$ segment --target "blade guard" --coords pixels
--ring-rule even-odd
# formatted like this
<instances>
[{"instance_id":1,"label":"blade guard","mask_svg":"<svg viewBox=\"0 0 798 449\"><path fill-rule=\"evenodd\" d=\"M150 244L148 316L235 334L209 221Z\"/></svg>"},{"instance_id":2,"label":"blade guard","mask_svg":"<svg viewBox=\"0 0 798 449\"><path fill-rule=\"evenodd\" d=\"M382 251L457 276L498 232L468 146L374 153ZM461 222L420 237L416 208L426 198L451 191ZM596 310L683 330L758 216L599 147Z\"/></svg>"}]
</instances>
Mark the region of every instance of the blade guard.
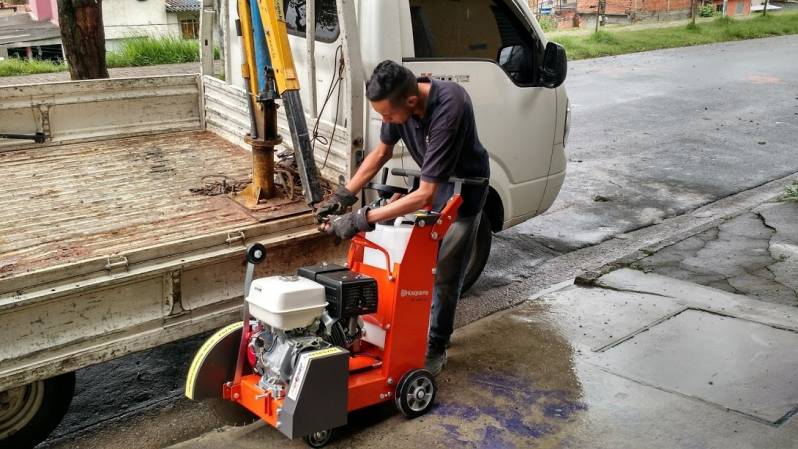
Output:
<instances>
[{"instance_id":1,"label":"blade guard","mask_svg":"<svg viewBox=\"0 0 798 449\"><path fill-rule=\"evenodd\" d=\"M239 321L231 324L214 333L201 347L196 354L190 366L186 381L185 394L189 399L199 401L207 399L222 398L223 384L233 379L235 372L235 362L237 358L243 323Z\"/></svg>"}]
</instances>

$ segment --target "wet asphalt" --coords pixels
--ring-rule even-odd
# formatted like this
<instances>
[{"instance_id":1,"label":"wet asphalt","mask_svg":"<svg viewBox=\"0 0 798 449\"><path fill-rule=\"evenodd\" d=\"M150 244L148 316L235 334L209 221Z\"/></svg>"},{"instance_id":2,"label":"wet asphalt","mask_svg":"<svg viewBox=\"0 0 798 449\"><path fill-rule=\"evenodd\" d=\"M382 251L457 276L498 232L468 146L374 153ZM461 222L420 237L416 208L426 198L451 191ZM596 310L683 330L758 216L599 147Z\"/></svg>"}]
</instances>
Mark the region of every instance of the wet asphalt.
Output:
<instances>
[{"instance_id":1,"label":"wet asphalt","mask_svg":"<svg viewBox=\"0 0 798 449\"><path fill-rule=\"evenodd\" d=\"M573 111L571 134L567 145L568 175L558 200L548 213L494 236L490 260L483 275L458 309L458 326L495 312L500 301L491 301L491 294L522 279L530 269L562 254L601 242L612 236L657 223L666 218L798 171L795 145L798 128L798 36L780 37L659 51L572 62L566 84ZM77 395L65 420L43 447L130 447L156 447L186 439L217 426L206 409L182 399L183 375L202 338L196 337L78 371ZM109 429L130 428L130 435L108 437ZM167 424L160 415L180 416Z\"/></svg>"}]
</instances>

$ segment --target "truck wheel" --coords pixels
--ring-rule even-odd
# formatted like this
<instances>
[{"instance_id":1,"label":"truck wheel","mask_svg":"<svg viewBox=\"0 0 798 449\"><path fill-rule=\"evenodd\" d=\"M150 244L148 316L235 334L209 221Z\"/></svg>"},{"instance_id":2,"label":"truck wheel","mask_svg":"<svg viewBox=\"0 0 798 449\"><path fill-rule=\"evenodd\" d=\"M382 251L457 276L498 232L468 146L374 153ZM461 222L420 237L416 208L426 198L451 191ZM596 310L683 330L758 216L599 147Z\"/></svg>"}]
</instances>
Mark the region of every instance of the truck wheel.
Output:
<instances>
[{"instance_id":1,"label":"truck wheel","mask_svg":"<svg viewBox=\"0 0 798 449\"><path fill-rule=\"evenodd\" d=\"M0 447L6 447L24 449L32 448L46 439L57 426L65 415L70 404L74 393L75 373L67 373L49 379L36 381L23 386L0 392Z\"/></svg>"},{"instance_id":2,"label":"truck wheel","mask_svg":"<svg viewBox=\"0 0 798 449\"><path fill-rule=\"evenodd\" d=\"M467 266L461 293L465 293L477 281L486 265L490 252L492 237L492 233L490 219L484 211L481 214L473 249Z\"/></svg>"}]
</instances>

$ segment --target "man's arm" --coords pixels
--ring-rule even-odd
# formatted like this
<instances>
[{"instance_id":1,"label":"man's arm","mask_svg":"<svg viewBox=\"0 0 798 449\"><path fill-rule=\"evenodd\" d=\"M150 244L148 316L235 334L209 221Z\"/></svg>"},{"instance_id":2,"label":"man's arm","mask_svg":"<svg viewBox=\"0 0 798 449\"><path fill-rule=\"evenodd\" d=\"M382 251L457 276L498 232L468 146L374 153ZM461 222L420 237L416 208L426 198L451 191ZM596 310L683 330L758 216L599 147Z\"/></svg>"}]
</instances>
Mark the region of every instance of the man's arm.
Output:
<instances>
[{"instance_id":1,"label":"man's arm","mask_svg":"<svg viewBox=\"0 0 798 449\"><path fill-rule=\"evenodd\" d=\"M438 187L437 183L421 181L419 188L411 193L396 200L385 206L367 211L366 220L369 224L392 219L418 210L432 203ZM349 234L339 237L344 238L349 238L355 233L357 229L364 230L368 226L357 225L351 224L356 222L354 218L357 214L354 212L341 217L350 217L347 227ZM320 225L319 230L325 232L333 232L333 224L327 222ZM351 230L348 226L354 226Z\"/></svg>"},{"instance_id":2,"label":"man's arm","mask_svg":"<svg viewBox=\"0 0 798 449\"><path fill-rule=\"evenodd\" d=\"M370 180L374 178L382 166L390 160L392 156L394 146L386 144L380 141L375 148L366 156L355 174L346 185L347 190L348 190L356 195Z\"/></svg>"},{"instance_id":3,"label":"man's arm","mask_svg":"<svg viewBox=\"0 0 798 449\"><path fill-rule=\"evenodd\" d=\"M418 189L392 202L385 206L368 211L367 219L369 223L374 223L395 218L418 210L432 203L438 187L437 183L421 181Z\"/></svg>"}]
</instances>

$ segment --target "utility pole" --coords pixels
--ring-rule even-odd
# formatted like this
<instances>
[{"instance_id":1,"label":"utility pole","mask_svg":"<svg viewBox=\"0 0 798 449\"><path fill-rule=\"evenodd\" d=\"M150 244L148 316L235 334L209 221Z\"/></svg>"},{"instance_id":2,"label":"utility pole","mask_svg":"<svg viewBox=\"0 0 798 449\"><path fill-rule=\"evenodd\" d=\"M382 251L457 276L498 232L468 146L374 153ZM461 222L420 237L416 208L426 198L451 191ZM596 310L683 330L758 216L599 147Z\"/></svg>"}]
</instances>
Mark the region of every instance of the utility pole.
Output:
<instances>
[{"instance_id":1,"label":"utility pole","mask_svg":"<svg viewBox=\"0 0 798 449\"><path fill-rule=\"evenodd\" d=\"M768 15L767 14L767 10L769 1L767 0L765 0L764 4L763 15L764 16Z\"/></svg>"},{"instance_id":2,"label":"utility pole","mask_svg":"<svg viewBox=\"0 0 798 449\"><path fill-rule=\"evenodd\" d=\"M598 0L597 9L596 23L595 32L597 33L599 28L599 24L601 20L601 18L606 12L606 0Z\"/></svg>"},{"instance_id":3,"label":"utility pole","mask_svg":"<svg viewBox=\"0 0 798 449\"><path fill-rule=\"evenodd\" d=\"M600 7L599 2L597 2L596 9L597 13L596 13L595 32L596 33L598 33L600 17Z\"/></svg>"},{"instance_id":4,"label":"utility pole","mask_svg":"<svg viewBox=\"0 0 798 449\"><path fill-rule=\"evenodd\" d=\"M109 77L106 64L105 40L102 16L102 0L57 0L59 22L64 52L72 80L105 78Z\"/></svg>"}]
</instances>

